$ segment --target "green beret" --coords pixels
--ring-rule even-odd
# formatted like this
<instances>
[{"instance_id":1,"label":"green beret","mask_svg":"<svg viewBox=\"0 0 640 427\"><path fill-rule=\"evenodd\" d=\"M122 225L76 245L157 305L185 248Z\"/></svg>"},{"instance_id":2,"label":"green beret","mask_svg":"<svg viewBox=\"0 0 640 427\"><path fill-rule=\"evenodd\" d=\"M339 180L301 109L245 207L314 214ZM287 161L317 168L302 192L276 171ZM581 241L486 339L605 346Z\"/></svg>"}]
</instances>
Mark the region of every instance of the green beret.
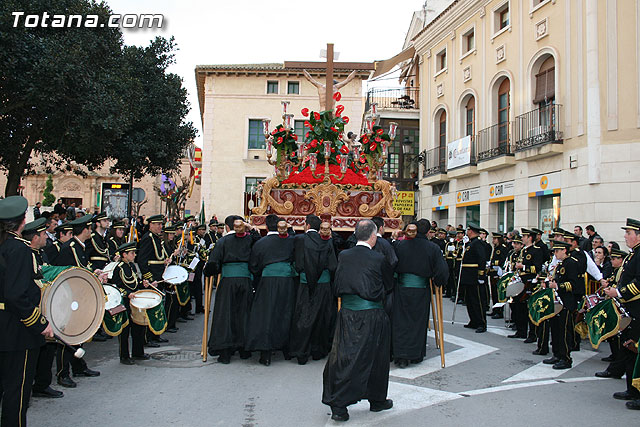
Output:
<instances>
[{"instance_id":1,"label":"green beret","mask_svg":"<svg viewBox=\"0 0 640 427\"><path fill-rule=\"evenodd\" d=\"M148 218L147 221L149 223L164 223L164 216L160 214L156 215L154 215Z\"/></svg>"},{"instance_id":2,"label":"green beret","mask_svg":"<svg viewBox=\"0 0 640 427\"><path fill-rule=\"evenodd\" d=\"M47 218L40 218L26 224L22 232L23 235L37 234L38 233L46 230L46 226Z\"/></svg>"},{"instance_id":3,"label":"green beret","mask_svg":"<svg viewBox=\"0 0 640 427\"><path fill-rule=\"evenodd\" d=\"M129 243L125 243L119 246L117 250L118 253L122 253L130 251L136 251L137 249L136 242L127 242Z\"/></svg>"},{"instance_id":4,"label":"green beret","mask_svg":"<svg viewBox=\"0 0 640 427\"><path fill-rule=\"evenodd\" d=\"M12 221L17 220L23 217L27 211L28 205L27 199L21 196L10 196L0 201L0 220L5 221Z\"/></svg>"}]
</instances>

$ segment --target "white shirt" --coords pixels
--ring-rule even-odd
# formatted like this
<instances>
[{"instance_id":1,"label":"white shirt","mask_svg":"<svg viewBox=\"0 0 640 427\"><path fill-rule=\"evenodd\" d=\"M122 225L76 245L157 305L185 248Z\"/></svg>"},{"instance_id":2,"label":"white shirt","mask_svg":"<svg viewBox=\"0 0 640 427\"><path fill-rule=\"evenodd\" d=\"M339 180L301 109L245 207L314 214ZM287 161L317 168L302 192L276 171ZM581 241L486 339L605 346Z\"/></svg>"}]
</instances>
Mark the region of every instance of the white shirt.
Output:
<instances>
[{"instance_id":1,"label":"white shirt","mask_svg":"<svg viewBox=\"0 0 640 427\"><path fill-rule=\"evenodd\" d=\"M603 278L601 272L591 257L587 254L585 254L587 261L587 271L594 279L599 281Z\"/></svg>"},{"instance_id":2,"label":"white shirt","mask_svg":"<svg viewBox=\"0 0 640 427\"><path fill-rule=\"evenodd\" d=\"M311 228L305 232L307 233L311 232L315 232L317 233L318 231L314 229Z\"/></svg>"},{"instance_id":3,"label":"white shirt","mask_svg":"<svg viewBox=\"0 0 640 427\"><path fill-rule=\"evenodd\" d=\"M356 244L356 246L364 246L368 248L368 249L372 249L373 248L369 245L370 244L364 241L358 241Z\"/></svg>"},{"instance_id":4,"label":"white shirt","mask_svg":"<svg viewBox=\"0 0 640 427\"><path fill-rule=\"evenodd\" d=\"M46 231L47 236L53 241L56 241L57 240L55 236L55 234L49 233L51 232Z\"/></svg>"},{"instance_id":5,"label":"white shirt","mask_svg":"<svg viewBox=\"0 0 640 427\"><path fill-rule=\"evenodd\" d=\"M267 231L267 236L271 235L275 235L280 234L276 231L269 231L268 233Z\"/></svg>"}]
</instances>

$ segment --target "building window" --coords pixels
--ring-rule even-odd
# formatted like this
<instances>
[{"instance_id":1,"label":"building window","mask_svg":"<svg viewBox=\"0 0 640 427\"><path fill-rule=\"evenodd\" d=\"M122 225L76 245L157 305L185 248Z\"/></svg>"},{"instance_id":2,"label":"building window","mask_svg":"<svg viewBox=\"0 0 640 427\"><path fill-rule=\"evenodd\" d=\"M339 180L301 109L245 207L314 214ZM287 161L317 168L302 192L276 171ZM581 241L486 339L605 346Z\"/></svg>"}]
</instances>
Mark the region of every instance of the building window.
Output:
<instances>
[{"instance_id":1,"label":"building window","mask_svg":"<svg viewBox=\"0 0 640 427\"><path fill-rule=\"evenodd\" d=\"M305 137L305 133L306 133L304 125L304 120L295 120L294 123L294 132L297 136L298 137L298 141L304 141Z\"/></svg>"},{"instance_id":2,"label":"building window","mask_svg":"<svg viewBox=\"0 0 640 427\"><path fill-rule=\"evenodd\" d=\"M510 18L509 3L507 2L502 6L495 11L494 13L495 29L495 33L509 26Z\"/></svg>"},{"instance_id":3,"label":"building window","mask_svg":"<svg viewBox=\"0 0 640 427\"><path fill-rule=\"evenodd\" d=\"M475 49L475 33L474 28L473 28L463 35L463 54L471 51Z\"/></svg>"},{"instance_id":4,"label":"building window","mask_svg":"<svg viewBox=\"0 0 640 427\"><path fill-rule=\"evenodd\" d=\"M290 94L298 94L300 93L299 88L299 82L293 82L289 81L287 85L287 93Z\"/></svg>"},{"instance_id":5,"label":"building window","mask_svg":"<svg viewBox=\"0 0 640 427\"><path fill-rule=\"evenodd\" d=\"M468 206L466 207L465 218L466 221L465 226L467 226L471 223L475 223L477 225L481 224L480 223L480 206L478 205L474 205L472 206Z\"/></svg>"},{"instance_id":6,"label":"building window","mask_svg":"<svg viewBox=\"0 0 640 427\"><path fill-rule=\"evenodd\" d=\"M248 149L265 149L265 139L262 126L262 120L249 120L248 145Z\"/></svg>"},{"instance_id":7,"label":"building window","mask_svg":"<svg viewBox=\"0 0 640 427\"><path fill-rule=\"evenodd\" d=\"M504 233L514 230L514 200L509 200L511 201L499 202L497 204L497 210L498 208L497 217L498 221L497 228L499 232Z\"/></svg>"},{"instance_id":8,"label":"building window","mask_svg":"<svg viewBox=\"0 0 640 427\"><path fill-rule=\"evenodd\" d=\"M505 78L500 85L498 91L498 142L500 146L507 144L509 140L509 126L510 86L510 82L508 78Z\"/></svg>"},{"instance_id":9,"label":"building window","mask_svg":"<svg viewBox=\"0 0 640 427\"><path fill-rule=\"evenodd\" d=\"M552 229L559 226L560 220L560 202L561 200L559 195L550 195L548 196L543 196L538 198L538 227L544 232L543 237L547 240Z\"/></svg>"},{"instance_id":10,"label":"building window","mask_svg":"<svg viewBox=\"0 0 640 427\"><path fill-rule=\"evenodd\" d=\"M265 177L246 177L245 180L245 192L247 193L251 193L255 192L258 184L266 179Z\"/></svg>"},{"instance_id":11,"label":"building window","mask_svg":"<svg viewBox=\"0 0 640 427\"><path fill-rule=\"evenodd\" d=\"M446 48L436 55L436 73L437 73L447 68L447 57Z\"/></svg>"},{"instance_id":12,"label":"building window","mask_svg":"<svg viewBox=\"0 0 640 427\"><path fill-rule=\"evenodd\" d=\"M541 65L539 71L535 77L535 93L533 103L536 104L548 103L555 98L555 65L553 56L549 56Z\"/></svg>"},{"instance_id":13,"label":"building window","mask_svg":"<svg viewBox=\"0 0 640 427\"><path fill-rule=\"evenodd\" d=\"M474 135L475 125L475 99L472 95L468 101L465 108L465 136L470 136Z\"/></svg>"},{"instance_id":14,"label":"building window","mask_svg":"<svg viewBox=\"0 0 640 427\"><path fill-rule=\"evenodd\" d=\"M277 94L279 93L278 88L278 81L267 81L267 94Z\"/></svg>"},{"instance_id":15,"label":"building window","mask_svg":"<svg viewBox=\"0 0 640 427\"><path fill-rule=\"evenodd\" d=\"M446 134L446 113L443 109L439 116L438 125L438 146L442 148L443 147L447 148L446 147L447 143Z\"/></svg>"}]
</instances>

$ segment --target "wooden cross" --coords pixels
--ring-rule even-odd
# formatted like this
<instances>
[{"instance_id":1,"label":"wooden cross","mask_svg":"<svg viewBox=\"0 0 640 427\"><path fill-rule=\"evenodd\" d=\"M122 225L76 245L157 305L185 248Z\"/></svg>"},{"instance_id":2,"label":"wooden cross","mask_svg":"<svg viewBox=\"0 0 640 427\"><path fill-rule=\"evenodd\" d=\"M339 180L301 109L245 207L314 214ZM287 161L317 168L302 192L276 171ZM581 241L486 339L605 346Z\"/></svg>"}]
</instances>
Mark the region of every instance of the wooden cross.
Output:
<instances>
[{"instance_id":1,"label":"wooden cross","mask_svg":"<svg viewBox=\"0 0 640 427\"><path fill-rule=\"evenodd\" d=\"M326 104L325 109L330 111L333 110L333 87L334 51L334 43L327 43L326 56L326 82L325 86L326 90L325 100Z\"/></svg>"}]
</instances>

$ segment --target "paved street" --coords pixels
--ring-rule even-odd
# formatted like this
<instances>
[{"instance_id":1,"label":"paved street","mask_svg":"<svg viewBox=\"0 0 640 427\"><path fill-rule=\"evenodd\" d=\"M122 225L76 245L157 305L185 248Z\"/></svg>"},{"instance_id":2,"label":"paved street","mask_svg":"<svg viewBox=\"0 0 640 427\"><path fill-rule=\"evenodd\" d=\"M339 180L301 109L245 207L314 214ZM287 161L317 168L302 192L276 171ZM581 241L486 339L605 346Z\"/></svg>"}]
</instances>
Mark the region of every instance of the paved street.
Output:
<instances>
[{"instance_id":1,"label":"paved street","mask_svg":"<svg viewBox=\"0 0 640 427\"><path fill-rule=\"evenodd\" d=\"M219 365L213 357L204 365L199 358L203 316L186 324L182 323L178 334L164 334L171 342L158 349L153 349L154 359L134 366L125 366L118 363L116 338L104 343L91 343L86 346L89 366L102 372L99 378L79 378L77 389L64 389L65 398L55 400L33 399L28 415L31 426L103 426L108 425L131 426L311 426L338 425L329 419L329 408L321 404L323 360L300 366L277 355L269 368L259 365L257 355L247 362L235 357L230 365ZM399 426L428 425L571 425L592 426L609 424L614 420L617 425L637 425L638 413L625 409L624 402L611 399L612 392L625 390L624 380L598 379L592 375L607 365L599 360L608 354L608 344L593 352L583 340L582 352L573 354L573 369L556 372L542 362L543 357L531 355L536 346L508 338L502 321L490 320L489 333L478 334L461 326L467 319L465 306L458 306L456 325L450 324L452 305L447 299L445 303L445 343L447 368L440 369L439 353L430 337L427 359L421 364L402 370L392 368L389 392L395 406L390 412L370 413L366 401L349 408L351 419L346 425Z\"/></svg>"}]
</instances>

